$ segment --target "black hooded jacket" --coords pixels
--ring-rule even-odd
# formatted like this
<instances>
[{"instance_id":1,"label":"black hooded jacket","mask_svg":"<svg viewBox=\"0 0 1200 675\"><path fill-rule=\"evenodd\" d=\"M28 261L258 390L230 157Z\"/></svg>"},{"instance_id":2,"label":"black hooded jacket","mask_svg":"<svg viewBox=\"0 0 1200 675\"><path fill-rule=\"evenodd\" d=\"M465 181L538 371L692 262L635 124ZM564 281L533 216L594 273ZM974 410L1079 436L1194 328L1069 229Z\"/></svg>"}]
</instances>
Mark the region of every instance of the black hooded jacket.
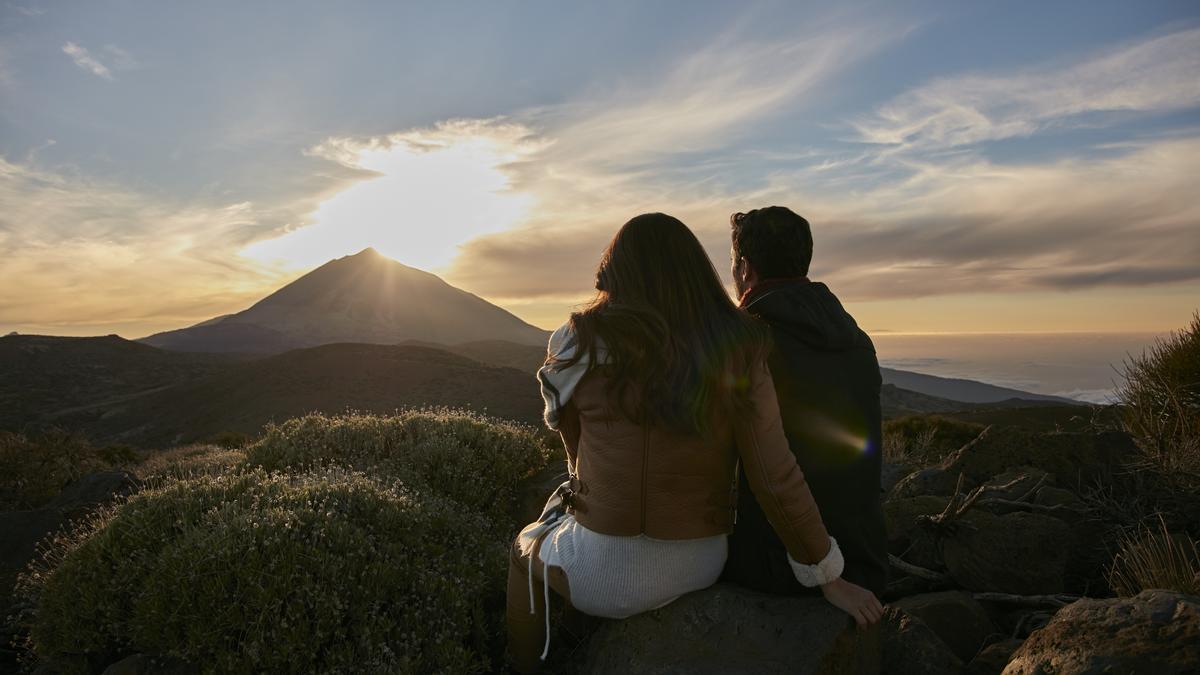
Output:
<instances>
[{"instance_id":1,"label":"black hooded jacket","mask_svg":"<svg viewBox=\"0 0 1200 675\"><path fill-rule=\"evenodd\" d=\"M775 342L768 362L774 379L786 435L811 488L827 530L837 540L846 562L843 578L882 595L886 587L888 567L885 530L880 499L882 448L880 393L881 376L873 344L825 284L801 279L769 282L751 291L743 301L744 309L770 326ZM738 515L723 578L753 589L782 594L804 592L788 565L785 548L758 506L744 475L739 474Z\"/></svg>"}]
</instances>

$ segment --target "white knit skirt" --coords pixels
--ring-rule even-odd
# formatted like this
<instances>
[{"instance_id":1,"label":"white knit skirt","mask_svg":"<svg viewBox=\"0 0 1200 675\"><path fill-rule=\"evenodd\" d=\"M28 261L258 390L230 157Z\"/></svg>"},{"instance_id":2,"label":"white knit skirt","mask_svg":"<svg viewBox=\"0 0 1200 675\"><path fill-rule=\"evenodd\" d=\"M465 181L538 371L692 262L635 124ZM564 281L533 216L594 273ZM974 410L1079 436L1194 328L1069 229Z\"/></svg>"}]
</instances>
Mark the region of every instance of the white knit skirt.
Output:
<instances>
[{"instance_id":1,"label":"white knit skirt","mask_svg":"<svg viewBox=\"0 0 1200 675\"><path fill-rule=\"evenodd\" d=\"M644 536L612 536L588 530L568 514L546 537L538 555L545 565L562 567L569 583L572 606L587 614L607 618L621 619L664 606L684 594L710 586L718 580L727 557L727 537L723 534L699 539L663 540Z\"/></svg>"}]
</instances>

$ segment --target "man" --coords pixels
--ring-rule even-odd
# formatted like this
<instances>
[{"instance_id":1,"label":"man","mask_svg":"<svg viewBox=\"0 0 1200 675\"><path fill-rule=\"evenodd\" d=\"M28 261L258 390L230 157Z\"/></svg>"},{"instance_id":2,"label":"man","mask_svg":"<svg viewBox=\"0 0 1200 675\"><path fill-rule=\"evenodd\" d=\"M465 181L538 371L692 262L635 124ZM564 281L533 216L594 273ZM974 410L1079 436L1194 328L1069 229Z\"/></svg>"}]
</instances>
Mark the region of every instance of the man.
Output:
<instances>
[{"instance_id":1,"label":"man","mask_svg":"<svg viewBox=\"0 0 1200 675\"><path fill-rule=\"evenodd\" d=\"M845 559L844 578L881 596L886 588L888 567L885 530L880 500L881 443L880 372L873 344L826 285L807 279L814 244L808 221L786 208L774 206L732 215L732 272L741 307L770 327L775 341L769 359L788 442L809 484L830 535L837 540ZM745 475L739 470L739 505L724 578L741 585L770 593L791 594L805 591L793 576L783 547L750 491Z\"/></svg>"}]
</instances>

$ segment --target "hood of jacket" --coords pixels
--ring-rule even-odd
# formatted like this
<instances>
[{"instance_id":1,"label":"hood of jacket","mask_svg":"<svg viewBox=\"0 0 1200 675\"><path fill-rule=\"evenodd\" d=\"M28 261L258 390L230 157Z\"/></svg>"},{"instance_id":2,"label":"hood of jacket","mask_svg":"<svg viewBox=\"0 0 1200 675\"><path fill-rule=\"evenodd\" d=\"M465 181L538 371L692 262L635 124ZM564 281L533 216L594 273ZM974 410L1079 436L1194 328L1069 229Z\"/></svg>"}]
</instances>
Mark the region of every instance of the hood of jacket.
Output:
<instances>
[{"instance_id":1,"label":"hood of jacket","mask_svg":"<svg viewBox=\"0 0 1200 675\"><path fill-rule=\"evenodd\" d=\"M779 282L767 282L748 291L742 301L742 307L752 315L766 322L777 332L783 332L811 348L826 351L840 351L864 348L874 350L872 342L825 284L804 279Z\"/></svg>"}]
</instances>

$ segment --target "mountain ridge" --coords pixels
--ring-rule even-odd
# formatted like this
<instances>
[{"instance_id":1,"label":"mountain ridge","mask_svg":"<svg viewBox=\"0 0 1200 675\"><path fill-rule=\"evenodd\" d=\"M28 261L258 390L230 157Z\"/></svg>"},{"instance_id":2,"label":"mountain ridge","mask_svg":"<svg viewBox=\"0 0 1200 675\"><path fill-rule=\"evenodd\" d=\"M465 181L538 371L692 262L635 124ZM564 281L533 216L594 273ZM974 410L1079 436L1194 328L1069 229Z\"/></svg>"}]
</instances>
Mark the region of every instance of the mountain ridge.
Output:
<instances>
[{"instance_id":1,"label":"mountain ridge","mask_svg":"<svg viewBox=\"0 0 1200 675\"><path fill-rule=\"evenodd\" d=\"M368 248L356 254L331 260L260 299L247 309L176 330L161 332L136 340L149 345L178 351L270 353L339 342L393 344L407 340L452 343L483 339L500 339L527 345L544 345L550 333L473 294L454 287L434 274L404 265Z\"/></svg>"}]
</instances>

